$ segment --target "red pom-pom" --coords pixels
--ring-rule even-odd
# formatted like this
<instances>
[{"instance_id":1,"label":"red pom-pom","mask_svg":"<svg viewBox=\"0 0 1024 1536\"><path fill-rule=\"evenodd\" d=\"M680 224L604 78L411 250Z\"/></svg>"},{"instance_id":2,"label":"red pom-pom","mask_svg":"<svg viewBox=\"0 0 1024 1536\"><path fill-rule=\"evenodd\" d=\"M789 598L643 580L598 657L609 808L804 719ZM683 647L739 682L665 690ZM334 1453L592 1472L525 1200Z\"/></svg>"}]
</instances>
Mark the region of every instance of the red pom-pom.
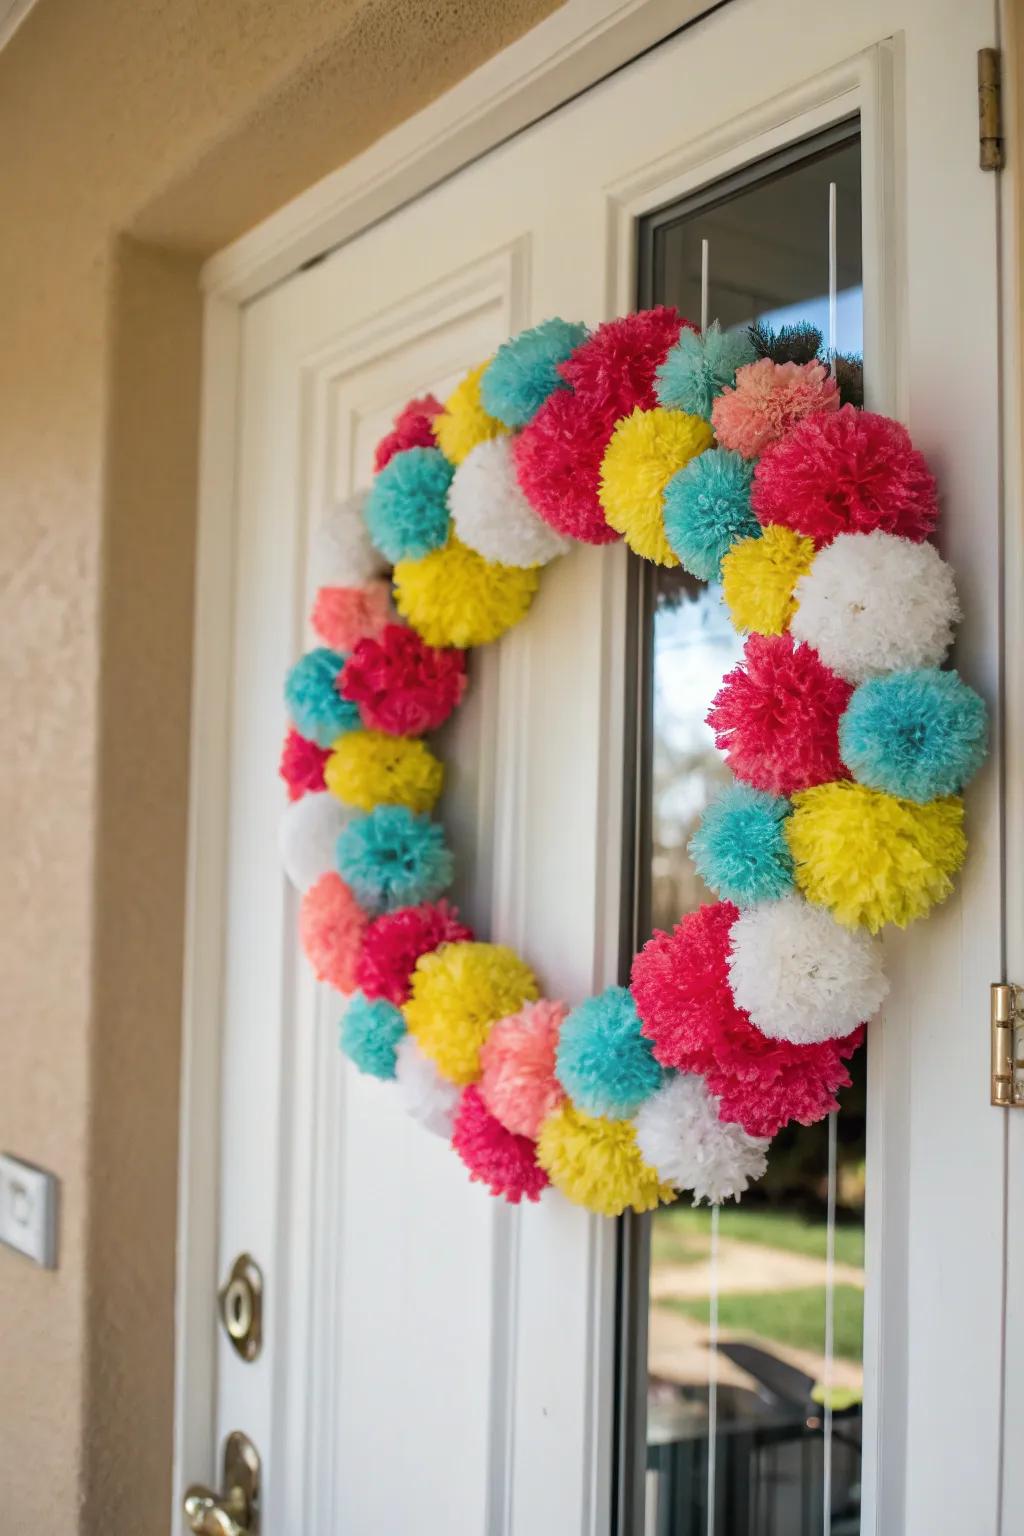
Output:
<instances>
[{"instance_id":1,"label":"red pom-pom","mask_svg":"<svg viewBox=\"0 0 1024 1536\"><path fill-rule=\"evenodd\" d=\"M664 1066L704 1075L710 1091L721 1098L720 1119L740 1124L750 1135L771 1136L793 1119L804 1125L816 1122L837 1107L836 1093L851 1081L843 1063L862 1042L862 1026L845 1038L808 1046L767 1038L734 1002L728 976L731 931L739 910L727 901L701 907L683 918L671 935L656 932L634 960L630 985L646 1037L652 1041L654 1057Z\"/></svg>"},{"instance_id":2,"label":"red pom-pom","mask_svg":"<svg viewBox=\"0 0 1024 1536\"><path fill-rule=\"evenodd\" d=\"M295 728L289 728L283 744L279 767L279 772L287 787L289 800L295 801L308 792L317 792L325 790L324 767L330 752L304 737Z\"/></svg>"},{"instance_id":3,"label":"red pom-pom","mask_svg":"<svg viewBox=\"0 0 1024 1536\"><path fill-rule=\"evenodd\" d=\"M435 447L436 443L433 431L433 420L443 409L442 404L432 395L411 401L395 418L393 429L377 444L374 461L374 472L381 471L396 453L414 447Z\"/></svg>"},{"instance_id":4,"label":"red pom-pom","mask_svg":"<svg viewBox=\"0 0 1024 1536\"><path fill-rule=\"evenodd\" d=\"M361 951L367 920L350 889L336 873L327 873L308 889L303 898L300 910L299 930L302 947L318 979L345 993L350 993L356 989L356 966Z\"/></svg>"},{"instance_id":5,"label":"red pom-pom","mask_svg":"<svg viewBox=\"0 0 1024 1536\"><path fill-rule=\"evenodd\" d=\"M639 407L646 410L656 407L655 374L684 327L696 329L689 320L685 322L674 307L661 306L604 323L559 366L560 373L587 407L612 423Z\"/></svg>"},{"instance_id":6,"label":"red pom-pom","mask_svg":"<svg viewBox=\"0 0 1024 1536\"><path fill-rule=\"evenodd\" d=\"M614 412L599 412L568 391L555 390L515 441L513 453L519 485L534 511L559 533L582 542L600 545L616 541L620 535L608 525L598 496L601 464L616 421Z\"/></svg>"},{"instance_id":7,"label":"red pom-pom","mask_svg":"<svg viewBox=\"0 0 1024 1536\"><path fill-rule=\"evenodd\" d=\"M378 638L362 639L352 652L339 675L338 686L343 697L358 705L363 722L369 728L398 736L417 736L440 727L461 700L467 682L463 651L451 648L441 649L427 645L414 630L398 624L387 625Z\"/></svg>"},{"instance_id":8,"label":"red pom-pom","mask_svg":"<svg viewBox=\"0 0 1024 1536\"><path fill-rule=\"evenodd\" d=\"M834 674L807 643L796 645L791 635L767 636L752 634L745 644L743 661L727 674L706 719L715 731L716 742L736 777L758 789L787 796L820 783L851 777L840 756L838 724L852 693L852 685Z\"/></svg>"},{"instance_id":9,"label":"red pom-pom","mask_svg":"<svg viewBox=\"0 0 1024 1536\"><path fill-rule=\"evenodd\" d=\"M385 581L373 581L359 587L323 587L319 589L311 616L312 627L326 646L342 654L347 654L362 639L379 635L391 619L390 584Z\"/></svg>"},{"instance_id":10,"label":"red pom-pom","mask_svg":"<svg viewBox=\"0 0 1024 1536\"><path fill-rule=\"evenodd\" d=\"M380 916L368 924L356 969L357 985L369 999L383 998L400 1008L408 999L411 988L411 975L420 956L438 949L443 943L473 941L473 931L460 920L457 910L443 900L436 903L423 903Z\"/></svg>"},{"instance_id":11,"label":"red pom-pom","mask_svg":"<svg viewBox=\"0 0 1024 1536\"><path fill-rule=\"evenodd\" d=\"M938 513L936 482L902 424L886 417L847 406L832 414L810 416L765 451L755 470L752 491L752 507L761 524L780 523L815 540L819 546L829 543L839 534L880 530L920 543L934 530Z\"/></svg>"},{"instance_id":12,"label":"red pom-pom","mask_svg":"<svg viewBox=\"0 0 1024 1536\"><path fill-rule=\"evenodd\" d=\"M451 1143L468 1169L472 1180L486 1184L493 1196L502 1196L511 1203L518 1204L524 1196L535 1202L548 1183L547 1175L537 1162L535 1142L506 1130L487 1109L477 1086L471 1085L463 1094L457 1110Z\"/></svg>"}]
</instances>

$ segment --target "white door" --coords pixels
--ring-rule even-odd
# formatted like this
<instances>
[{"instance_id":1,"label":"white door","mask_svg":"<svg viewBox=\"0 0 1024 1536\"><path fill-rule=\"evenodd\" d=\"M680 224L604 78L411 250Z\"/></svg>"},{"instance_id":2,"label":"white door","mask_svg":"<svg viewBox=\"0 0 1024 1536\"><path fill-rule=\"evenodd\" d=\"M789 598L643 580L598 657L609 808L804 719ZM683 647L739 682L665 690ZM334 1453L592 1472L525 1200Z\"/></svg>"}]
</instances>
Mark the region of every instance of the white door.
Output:
<instances>
[{"instance_id":1,"label":"white door","mask_svg":"<svg viewBox=\"0 0 1024 1536\"><path fill-rule=\"evenodd\" d=\"M263 1455L267 1536L311 1533L556 1536L612 1530L620 1393L616 1370L618 1229L553 1198L519 1213L470 1188L456 1159L407 1120L386 1089L346 1068L336 1048L337 998L317 992L298 956L294 903L279 872L274 833L282 798L274 772L283 729L280 676L306 641L308 535L327 505L367 480L374 443L406 398L445 387L513 331L555 313L592 322L636 307L638 219L840 122L860 121L864 352L870 404L904 418L942 480L945 551L957 570L966 614L957 659L973 684L996 699L999 482L995 180L977 169L975 56L995 38L994 0L868 0L828 7L816 0L734 0L248 307L243 316L224 951L219 1272L248 1251L264 1269L264 1349L248 1364L221 1337L216 1365L216 1439L244 1429ZM884 1536L996 1536L999 1520L1004 1124L985 1096L987 986L1000 968L999 790L992 766L968 798L973 853L958 895L926 925L890 944L894 997L869 1052L863 1529ZM625 551L578 548L546 573L530 619L473 665L471 701L444 746L452 777L444 812L462 862L460 902L482 933L520 948L552 994L575 1001L619 978L627 695Z\"/></svg>"}]
</instances>

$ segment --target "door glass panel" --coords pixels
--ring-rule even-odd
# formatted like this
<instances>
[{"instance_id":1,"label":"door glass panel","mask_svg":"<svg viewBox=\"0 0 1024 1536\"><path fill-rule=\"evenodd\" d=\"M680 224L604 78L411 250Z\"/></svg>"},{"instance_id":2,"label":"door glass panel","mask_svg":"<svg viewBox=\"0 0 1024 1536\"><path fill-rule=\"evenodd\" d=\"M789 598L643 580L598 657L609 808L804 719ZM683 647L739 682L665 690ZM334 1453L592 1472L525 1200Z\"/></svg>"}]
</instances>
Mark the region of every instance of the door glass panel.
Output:
<instances>
[{"instance_id":1,"label":"door glass panel","mask_svg":"<svg viewBox=\"0 0 1024 1536\"><path fill-rule=\"evenodd\" d=\"M716 1216L682 1200L649 1218L649 1281L646 1318L631 1318L632 1337L646 1342L646 1360L634 1361L633 1401L646 1402L645 1475L639 1478L639 1447L634 1444L636 1488L643 1488L647 1536L794 1536L825 1531L842 1536L859 1531L864 1259L865 1051L859 1053L835 1123L834 1172L830 1181L830 1123L788 1128L773 1140L766 1177ZM855 122L648 219L640 229L640 304L673 303L692 319L701 314L702 242L708 241L709 314L725 327L812 324L828 339L829 186L837 186L837 352L859 359L862 345L860 150ZM682 914L713 898L693 868L686 846L708 801L731 780L704 719L722 677L742 653L717 589L678 571L636 564L640 691L634 948L655 928L671 928ZM831 1272L831 1353L826 1350L827 1281Z\"/></svg>"}]
</instances>

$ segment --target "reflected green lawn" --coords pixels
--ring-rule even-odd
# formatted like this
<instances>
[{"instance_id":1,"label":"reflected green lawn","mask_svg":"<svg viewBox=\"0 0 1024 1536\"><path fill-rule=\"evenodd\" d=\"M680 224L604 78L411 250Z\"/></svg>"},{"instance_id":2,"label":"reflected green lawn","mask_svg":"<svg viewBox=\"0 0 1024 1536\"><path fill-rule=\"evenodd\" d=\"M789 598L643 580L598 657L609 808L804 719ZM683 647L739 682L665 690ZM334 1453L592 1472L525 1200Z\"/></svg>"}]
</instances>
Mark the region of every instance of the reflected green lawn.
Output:
<instances>
[{"instance_id":1,"label":"reflected green lawn","mask_svg":"<svg viewBox=\"0 0 1024 1536\"><path fill-rule=\"evenodd\" d=\"M719 1297L719 1325L721 1329L752 1334L765 1341L821 1353L825 1327L825 1293L823 1288L812 1288L770 1292L726 1294ZM835 1357L857 1363L861 1361L863 1326L863 1291L851 1285L836 1285L834 1292L834 1317ZM704 1323L708 1321L709 1301L705 1298L690 1300L666 1297L659 1305Z\"/></svg>"},{"instance_id":2,"label":"reflected green lawn","mask_svg":"<svg viewBox=\"0 0 1024 1536\"><path fill-rule=\"evenodd\" d=\"M723 1210L720 1216L720 1237L824 1259L826 1248L826 1227L825 1222L805 1219L791 1212L741 1206ZM652 1257L655 1262L690 1264L705 1261L709 1254L711 1214L708 1208L694 1208L680 1204L659 1212L652 1223ZM835 1255L837 1262L861 1268L864 1263L864 1233L862 1227L838 1225L835 1234Z\"/></svg>"}]
</instances>

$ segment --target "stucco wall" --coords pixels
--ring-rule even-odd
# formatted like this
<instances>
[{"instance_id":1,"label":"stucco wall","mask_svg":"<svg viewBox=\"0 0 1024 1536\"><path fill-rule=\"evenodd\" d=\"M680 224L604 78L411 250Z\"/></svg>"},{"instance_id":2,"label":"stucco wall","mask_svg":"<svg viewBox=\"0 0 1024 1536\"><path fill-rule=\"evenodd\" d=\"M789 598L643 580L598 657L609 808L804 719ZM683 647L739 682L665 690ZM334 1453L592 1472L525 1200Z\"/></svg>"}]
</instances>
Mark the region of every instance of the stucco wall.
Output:
<instances>
[{"instance_id":1,"label":"stucco wall","mask_svg":"<svg viewBox=\"0 0 1024 1536\"><path fill-rule=\"evenodd\" d=\"M5 749L0 760L0 810L7 861L0 890L0 1145L56 1171L63 1183L60 1269L49 1275L0 1249L0 1528L14 1536L40 1529L134 1536L166 1532L170 1470L174 1210L199 326L196 274L201 259L418 108L552 10L560 0L41 0L0 57L0 687Z\"/></svg>"}]
</instances>

